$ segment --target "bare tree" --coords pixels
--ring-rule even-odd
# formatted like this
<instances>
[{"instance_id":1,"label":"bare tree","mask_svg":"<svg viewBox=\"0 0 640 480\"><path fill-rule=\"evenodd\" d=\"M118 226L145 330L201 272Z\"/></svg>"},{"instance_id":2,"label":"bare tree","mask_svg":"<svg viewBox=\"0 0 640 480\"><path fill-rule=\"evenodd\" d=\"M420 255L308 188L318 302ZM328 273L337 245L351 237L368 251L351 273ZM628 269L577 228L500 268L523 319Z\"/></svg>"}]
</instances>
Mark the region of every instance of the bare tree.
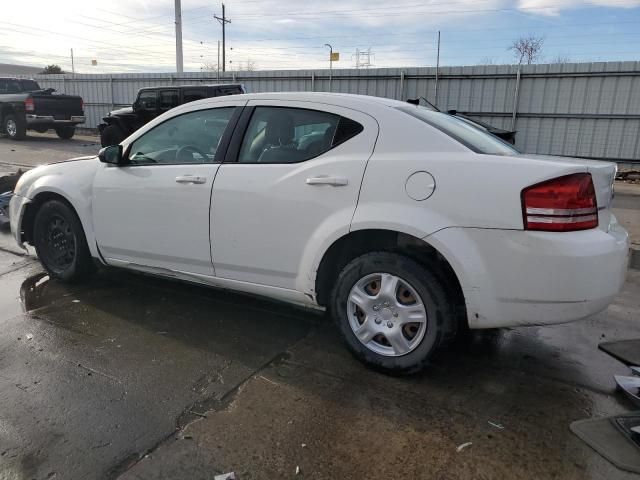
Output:
<instances>
[{"instance_id":1,"label":"bare tree","mask_svg":"<svg viewBox=\"0 0 640 480\"><path fill-rule=\"evenodd\" d=\"M541 57L544 38L533 35L526 36L523 36L513 42L508 50L512 50L519 64L533 64Z\"/></svg>"},{"instance_id":2,"label":"bare tree","mask_svg":"<svg viewBox=\"0 0 640 480\"><path fill-rule=\"evenodd\" d=\"M200 68L201 71L217 71L218 69L218 64L216 63L209 62L205 62Z\"/></svg>"},{"instance_id":3,"label":"bare tree","mask_svg":"<svg viewBox=\"0 0 640 480\"><path fill-rule=\"evenodd\" d=\"M257 69L256 62L248 58L246 62L244 64L241 62L238 63L238 71L254 71Z\"/></svg>"},{"instance_id":4,"label":"bare tree","mask_svg":"<svg viewBox=\"0 0 640 480\"><path fill-rule=\"evenodd\" d=\"M486 56L482 58L481 58L479 62L479 65L495 65L496 63L494 59L494 58Z\"/></svg>"},{"instance_id":5,"label":"bare tree","mask_svg":"<svg viewBox=\"0 0 640 480\"><path fill-rule=\"evenodd\" d=\"M551 60L550 61L549 63L554 64L562 64L571 63L571 60L567 55L559 54Z\"/></svg>"}]
</instances>

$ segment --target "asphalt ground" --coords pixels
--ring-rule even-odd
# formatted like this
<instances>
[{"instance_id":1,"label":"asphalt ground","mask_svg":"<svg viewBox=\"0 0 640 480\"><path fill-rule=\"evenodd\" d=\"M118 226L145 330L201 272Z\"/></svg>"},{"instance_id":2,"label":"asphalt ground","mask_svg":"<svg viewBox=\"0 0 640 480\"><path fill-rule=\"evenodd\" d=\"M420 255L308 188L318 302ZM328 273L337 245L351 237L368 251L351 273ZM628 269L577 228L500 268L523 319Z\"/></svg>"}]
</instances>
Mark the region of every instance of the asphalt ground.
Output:
<instances>
[{"instance_id":1,"label":"asphalt ground","mask_svg":"<svg viewBox=\"0 0 640 480\"><path fill-rule=\"evenodd\" d=\"M332 479L626 479L639 478L615 468L570 432L569 425L574 420L630 412L634 407L615 387L613 374L629 374L627 368L596 348L599 342L640 337L640 271L631 269L623 292L608 310L584 321L549 327L531 327L473 333L439 354L422 374L398 379L372 371L349 356L331 322L321 314L246 296L106 268L82 285L68 286L47 278L32 252L22 253L5 233L0 235L0 479L211 479L218 473L234 471L240 480L295 478ZM616 215L634 228L640 200L633 192L616 196Z\"/></svg>"}]
</instances>

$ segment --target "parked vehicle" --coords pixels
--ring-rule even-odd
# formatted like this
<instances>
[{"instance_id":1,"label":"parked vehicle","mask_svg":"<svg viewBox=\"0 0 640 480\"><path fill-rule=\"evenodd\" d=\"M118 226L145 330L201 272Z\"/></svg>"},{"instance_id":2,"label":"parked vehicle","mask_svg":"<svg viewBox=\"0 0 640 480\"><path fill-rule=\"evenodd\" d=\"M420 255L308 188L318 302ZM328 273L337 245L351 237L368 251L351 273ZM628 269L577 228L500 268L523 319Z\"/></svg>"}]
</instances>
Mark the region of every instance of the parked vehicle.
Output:
<instances>
[{"instance_id":1,"label":"parked vehicle","mask_svg":"<svg viewBox=\"0 0 640 480\"><path fill-rule=\"evenodd\" d=\"M119 145L103 148L98 156L35 168L21 177L10 205L11 228L19 245L32 244L45 268L55 278L73 282L88 275L97 263L266 296L298 304L329 309L350 349L363 361L389 372L412 372L422 367L438 348L452 339L461 325L475 329L565 322L584 318L606 308L624 284L629 245L628 236L610 211L615 163L523 155L504 142L452 116L394 100L356 95L317 93L271 93L209 99L182 105L153 120Z\"/></svg>"},{"instance_id":2,"label":"parked vehicle","mask_svg":"<svg viewBox=\"0 0 640 480\"><path fill-rule=\"evenodd\" d=\"M475 127L492 134L511 144L515 144L515 139L516 131L502 129L470 117L454 109L450 109L446 113L457 117ZM423 97L418 97L420 98L407 100L407 102L411 104L424 106L438 112L442 111Z\"/></svg>"},{"instance_id":3,"label":"parked vehicle","mask_svg":"<svg viewBox=\"0 0 640 480\"><path fill-rule=\"evenodd\" d=\"M42 89L35 80L12 78L0 78L0 130L8 137L17 140L25 139L27 130L33 130L43 133L50 129L54 129L60 138L69 139L74 136L76 126L85 121L82 98L79 96L59 94L54 93L55 89Z\"/></svg>"},{"instance_id":4,"label":"parked vehicle","mask_svg":"<svg viewBox=\"0 0 640 480\"><path fill-rule=\"evenodd\" d=\"M110 112L99 126L102 147L118 144L135 131L156 117L179 105L206 98L239 94L245 93L244 85L240 84L218 84L216 85L193 85L144 88L139 90L136 99L131 107L126 107Z\"/></svg>"}]
</instances>

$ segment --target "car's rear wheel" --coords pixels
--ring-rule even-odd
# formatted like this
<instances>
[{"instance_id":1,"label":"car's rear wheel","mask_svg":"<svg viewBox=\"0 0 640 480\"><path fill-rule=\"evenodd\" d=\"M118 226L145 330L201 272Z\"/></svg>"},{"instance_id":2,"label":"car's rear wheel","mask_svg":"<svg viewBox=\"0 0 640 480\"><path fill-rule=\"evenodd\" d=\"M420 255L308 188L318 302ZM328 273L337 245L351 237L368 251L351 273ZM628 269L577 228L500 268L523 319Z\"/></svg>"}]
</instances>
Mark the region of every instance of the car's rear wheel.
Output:
<instances>
[{"instance_id":1,"label":"car's rear wheel","mask_svg":"<svg viewBox=\"0 0 640 480\"><path fill-rule=\"evenodd\" d=\"M74 136L75 132L75 127L73 126L61 126L55 128L56 133L59 138L64 139L70 139Z\"/></svg>"},{"instance_id":2,"label":"car's rear wheel","mask_svg":"<svg viewBox=\"0 0 640 480\"><path fill-rule=\"evenodd\" d=\"M36 214L34 221L33 242L38 256L41 262L50 275L61 280L71 282L80 280L87 277L94 269L94 264L88 247L83 229L79 219L73 209L64 202L57 200L50 200L41 205Z\"/></svg>"},{"instance_id":3,"label":"car's rear wheel","mask_svg":"<svg viewBox=\"0 0 640 480\"><path fill-rule=\"evenodd\" d=\"M330 309L349 348L359 359L372 366L389 373L412 373L423 368L438 348L455 335L457 323L454 305L444 283L437 276L422 265L403 255L387 252L374 252L356 258L343 268L334 287L331 297Z\"/></svg>"},{"instance_id":4,"label":"car's rear wheel","mask_svg":"<svg viewBox=\"0 0 640 480\"><path fill-rule=\"evenodd\" d=\"M25 121L18 116L11 114L5 116L3 123L3 129L6 135L10 138L16 140L23 140L26 136L26 126Z\"/></svg>"},{"instance_id":5,"label":"car's rear wheel","mask_svg":"<svg viewBox=\"0 0 640 480\"><path fill-rule=\"evenodd\" d=\"M122 131L117 125L109 125L103 129L101 133L101 145L104 147L118 144L126 137Z\"/></svg>"}]
</instances>

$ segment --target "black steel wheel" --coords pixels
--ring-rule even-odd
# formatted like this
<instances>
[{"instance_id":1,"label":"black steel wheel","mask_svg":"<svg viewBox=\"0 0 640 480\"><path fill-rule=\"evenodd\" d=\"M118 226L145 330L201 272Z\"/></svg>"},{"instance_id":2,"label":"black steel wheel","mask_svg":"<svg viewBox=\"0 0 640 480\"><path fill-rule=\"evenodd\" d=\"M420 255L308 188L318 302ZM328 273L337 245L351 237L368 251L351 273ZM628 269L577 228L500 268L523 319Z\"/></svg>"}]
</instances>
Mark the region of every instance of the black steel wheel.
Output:
<instances>
[{"instance_id":1,"label":"black steel wheel","mask_svg":"<svg viewBox=\"0 0 640 480\"><path fill-rule=\"evenodd\" d=\"M34 244L38 256L45 269L54 277L64 281L75 281L83 278L93 271L94 266L80 221L71 207L61 200L50 200L41 205L36 214L34 222Z\"/></svg>"}]
</instances>

